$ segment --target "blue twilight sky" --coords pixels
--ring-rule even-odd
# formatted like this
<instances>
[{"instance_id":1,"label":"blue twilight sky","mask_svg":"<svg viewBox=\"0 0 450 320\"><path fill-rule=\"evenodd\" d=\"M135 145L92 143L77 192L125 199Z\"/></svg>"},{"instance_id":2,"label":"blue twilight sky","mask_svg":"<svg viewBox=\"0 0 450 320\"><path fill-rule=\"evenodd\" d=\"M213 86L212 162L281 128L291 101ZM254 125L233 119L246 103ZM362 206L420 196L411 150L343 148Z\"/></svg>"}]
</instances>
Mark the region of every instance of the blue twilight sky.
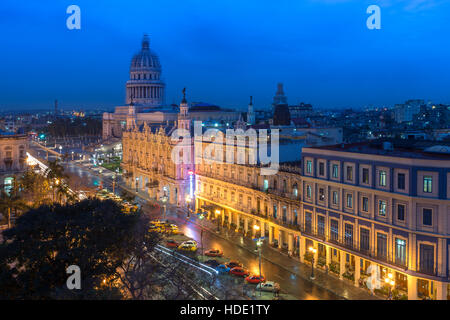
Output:
<instances>
[{"instance_id":1,"label":"blue twilight sky","mask_svg":"<svg viewBox=\"0 0 450 320\"><path fill-rule=\"evenodd\" d=\"M21 108L52 108L53 100L58 99L62 107L110 107L123 104L130 59L140 49L142 34L150 34L150 46L159 55L167 87L166 103L180 102L182 88L186 86L189 100L215 103L225 107L246 108L249 96L253 94L256 108L270 106L278 82L283 82L289 103L308 102L318 107L335 107L388 106L412 98L420 98L450 104L450 1L446 0L270 0L177 0L116 0L47 0L34 1L0 0L0 111ZM76 3L81 9L81 30L67 30L66 25L66 7ZM371 3L381 6L381 30L370 30L366 28L367 8Z\"/></svg>"}]
</instances>

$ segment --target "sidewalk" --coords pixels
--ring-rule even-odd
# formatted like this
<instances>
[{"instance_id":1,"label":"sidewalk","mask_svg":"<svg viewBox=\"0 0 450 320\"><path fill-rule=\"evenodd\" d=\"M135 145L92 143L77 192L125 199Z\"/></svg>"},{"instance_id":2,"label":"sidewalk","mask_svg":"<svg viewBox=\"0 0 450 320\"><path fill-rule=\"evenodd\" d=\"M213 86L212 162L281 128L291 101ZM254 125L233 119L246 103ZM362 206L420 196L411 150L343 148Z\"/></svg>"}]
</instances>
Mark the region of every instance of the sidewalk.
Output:
<instances>
[{"instance_id":1,"label":"sidewalk","mask_svg":"<svg viewBox=\"0 0 450 320\"><path fill-rule=\"evenodd\" d=\"M328 275L321 269L315 268L315 280L310 280L311 266L301 263L297 258L291 258L265 243L264 242L262 250L262 258L275 264L289 272L294 274L323 288L345 299L352 300L380 300L380 298L367 292L363 289L355 287L353 284L344 280L340 280L336 277L332 275ZM241 233L236 232L227 228L221 228L221 232L217 234L217 224L209 221L202 221L201 225L197 220L196 215L191 214L191 218L185 220L198 225L222 238L234 243L234 244L243 248L254 254L255 242L251 239L247 237L243 237Z\"/></svg>"}]
</instances>

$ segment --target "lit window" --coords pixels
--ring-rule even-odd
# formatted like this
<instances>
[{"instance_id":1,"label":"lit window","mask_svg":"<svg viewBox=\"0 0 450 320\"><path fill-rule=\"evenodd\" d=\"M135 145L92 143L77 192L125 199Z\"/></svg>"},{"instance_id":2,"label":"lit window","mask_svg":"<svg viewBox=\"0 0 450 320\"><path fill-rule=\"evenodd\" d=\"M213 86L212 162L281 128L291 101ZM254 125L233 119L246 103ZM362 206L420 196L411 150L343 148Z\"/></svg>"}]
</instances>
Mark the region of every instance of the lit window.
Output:
<instances>
[{"instance_id":1,"label":"lit window","mask_svg":"<svg viewBox=\"0 0 450 320\"><path fill-rule=\"evenodd\" d=\"M307 198L311 198L312 194L311 186L309 185L308 184L306 188L307 190Z\"/></svg>"},{"instance_id":2,"label":"lit window","mask_svg":"<svg viewBox=\"0 0 450 320\"><path fill-rule=\"evenodd\" d=\"M352 194L347 194L347 206L348 208L352 208L353 207Z\"/></svg>"},{"instance_id":3,"label":"lit window","mask_svg":"<svg viewBox=\"0 0 450 320\"><path fill-rule=\"evenodd\" d=\"M383 187L387 186L386 185L386 171L382 170L380 170L379 173L379 185Z\"/></svg>"},{"instance_id":4,"label":"lit window","mask_svg":"<svg viewBox=\"0 0 450 320\"><path fill-rule=\"evenodd\" d=\"M319 200L322 201L325 199L324 189L323 188L319 188Z\"/></svg>"},{"instance_id":5,"label":"lit window","mask_svg":"<svg viewBox=\"0 0 450 320\"><path fill-rule=\"evenodd\" d=\"M424 176L423 179L423 191L426 193L432 193L432 177L430 176Z\"/></svg>"},{"instance_id":6,"label":"lit window","mask_svg":"<svg viewBox=\"0 0 450 320\"><path fill-rule=\"evenodd\" d=\"M382 216L386 216L386 201L384 200L379 200L379 215Z\"/></svg>"},{"instance_id":7,"label":"lit window","mask_svg":"<svg viewBox=\"0 0 450 320\"><path fill-rule=\"evenodd\" d=\"M336 205L338 204L338 200L339 196L338 198L338 193L337 191L333 191L333 204Z\"/></svg>"},{"instance_id":8,"label":"lit window","mask_svg":"<svg viewBox=\"0 0 450 320\"><path fill-rule=\"evenodd\" d=\"M332 169L332 177L334 178L338 178L338 168L339 168L337 164L333 164Z\"/></svg>"},{"instance_id":9,"label":"lit window","mask_svg":"<svg viewBox=\"0 0 450 320\"><path fill-rule=\"evenodd\" d=\"M312 173L312 162L311 160L307 160L306 170L308 174Z\"/></svg>"},{"instance_id":10,"label":"lit window","mask_svg":"<svg viewBox=\"0 0 450 320\"><path fill-rule=\"evenodd\" d=\"M349 166L347 166L347 181L352 181L353 179L353 167Z\"/></svg>"},{"instance_id":11,"label":"lit window","mask_svg":"<svg viewBox=\"0 0 450 320\"><path fill-rule=\"evenodd\" d=\"M363 168L362 171L362 182L365 184L369 184L369 169L367 168Z\"/></svg>"},{"instance_id":12,"label":"lit window","mask_svg":"<svg viewBox=\"0 0 450 320\"><path fill-rule=\"evenodd\" d=\"M367 197L363 197L362 200L362 210L366 212L368 212L369 200Z\"/></svg>"}]
</instances>

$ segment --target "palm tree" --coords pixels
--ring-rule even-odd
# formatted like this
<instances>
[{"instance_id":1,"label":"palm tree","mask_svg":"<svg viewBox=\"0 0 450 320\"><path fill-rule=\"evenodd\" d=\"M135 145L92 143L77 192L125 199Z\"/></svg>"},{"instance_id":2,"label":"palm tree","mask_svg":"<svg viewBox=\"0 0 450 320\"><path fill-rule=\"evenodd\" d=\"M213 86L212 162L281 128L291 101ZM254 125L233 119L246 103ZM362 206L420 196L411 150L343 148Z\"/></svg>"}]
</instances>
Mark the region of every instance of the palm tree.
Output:
<instances>
[{"instance_id":1,"label":"palm tree","mask_svg":"<svg viewBox=\"0 0 450 320\"><path fill-rule=\"evenodd\" d=\"M53 161L49 161L48 163L48 167L45 172L44 174L47 178L52 180L55 179L59 179L59 180L67 177L67 176L64 172L64 168L59 162L59 160L55 160Z\"/></svg>"},{"instance_id":2,"label":"palm tree","mask_svg":"<svg viewBox=\"0 0 450 320\"><path fill-rule=\"evenodd\" d=\"M53 160L55 161L50 161L48 162L48 166L44 173L44 174L49 182L49 184L53 186L53 201L55 200L56 196L56 189L63 185L62 179L68 177L64 172L64 167L60 164L58 160Z\"/></svg>"},{"instance_id":3,"label":"palm tree","mask_svg":"<svg viewBox=\"0 0 450 320\"><path fill-rule=\"evenodd\" d=\"M58 197L58 202L61 203L62 203L63 196L66 201L73 201L74 197L73 196L69 191L69 187L64 183L58 183L56 189L56 193Z\"/></svg>"},{"instance_id":4,"label":"palm tree","mask_svg":"<svg viewBox=\"0 0 450 320\"><path fill-rule=\"evenodd\" d=\"M0 210L7 213L8 228L12 227L11 226L11 212L13 209L16 214L18 209L21 210L26 209L28 208L24 201L15 193L11 193L9 194L3 190L2 190L0 194Z\"/></svg>"}]
</instances>

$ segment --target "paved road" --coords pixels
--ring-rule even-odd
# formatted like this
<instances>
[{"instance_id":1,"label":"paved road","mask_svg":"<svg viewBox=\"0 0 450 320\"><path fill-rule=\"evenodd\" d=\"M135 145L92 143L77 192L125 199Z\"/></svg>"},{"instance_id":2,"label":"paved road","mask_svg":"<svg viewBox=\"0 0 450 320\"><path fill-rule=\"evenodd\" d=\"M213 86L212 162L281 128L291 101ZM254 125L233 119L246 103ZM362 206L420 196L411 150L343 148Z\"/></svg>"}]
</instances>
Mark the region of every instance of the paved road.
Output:
<instances>
[{"instance_id":1,"label":"paved road","mask_svg":"<svg viewBox=\"0 0 450 320\"><path fill-rule=\"evenodd\" d=\"M277 265L267 260L262 259L262 274L268 279L280 283L282 291L294 296L298 299L305 300L314 300L321 299L330 300L342 299L333 293L314 284L294 274L289 272ZM225 256L231 259L240 261L252 273L259 274L259 262L257 252L247 250L231 242L220 237L216 233L203 232L203 241L205 249L217 248L223 251ZM177 216L174 210L167 210L167 218L174 221L180 227L180 231L189 237L195 239L199 244L201 241L201 229L198 225L191 222L187 222L184 218ZM235 232L229 231L230 235ZM243 241L242 237L238 237Z\"/></svg>"},{"instance_id":2,"label":"paved road","mask_svg":"<svg viewBox=\"0 0 450 320\"><path fill-rule=\"evenodd\" d=\"M294 296L299 299L304 300L309 300L322 299L331 300L341 299L339 296L309 281L304 279L269 261L263 259L262 265L263 275L268 279L280 283L282 291ZM204 249L217 248L223 251L226 256L234 260L238 260L253 273L259 274L259 260L256 252L245 249L211 232L204 232L203 237ZM112 178L111 180L112 173L100 174L96 173L79 163L69 162L64 163L67 172L75 175L82 180L86 187L98 187L102 181L104 186L111 190ZM176 215L175 210L168 209L167 214L168 218L173 219L184 234L200 243L200 227ZM45 152L35 146L34 150L35 154L40 153L41 157L45 157ZM139 197L137 199L141 204L145 204L146 200ZM49 155L49 160L53 160L54 156ZM230 235L234 233L230 231ZM242 243L245 240L241 239Z\"/></svg>"}]
</instances>

